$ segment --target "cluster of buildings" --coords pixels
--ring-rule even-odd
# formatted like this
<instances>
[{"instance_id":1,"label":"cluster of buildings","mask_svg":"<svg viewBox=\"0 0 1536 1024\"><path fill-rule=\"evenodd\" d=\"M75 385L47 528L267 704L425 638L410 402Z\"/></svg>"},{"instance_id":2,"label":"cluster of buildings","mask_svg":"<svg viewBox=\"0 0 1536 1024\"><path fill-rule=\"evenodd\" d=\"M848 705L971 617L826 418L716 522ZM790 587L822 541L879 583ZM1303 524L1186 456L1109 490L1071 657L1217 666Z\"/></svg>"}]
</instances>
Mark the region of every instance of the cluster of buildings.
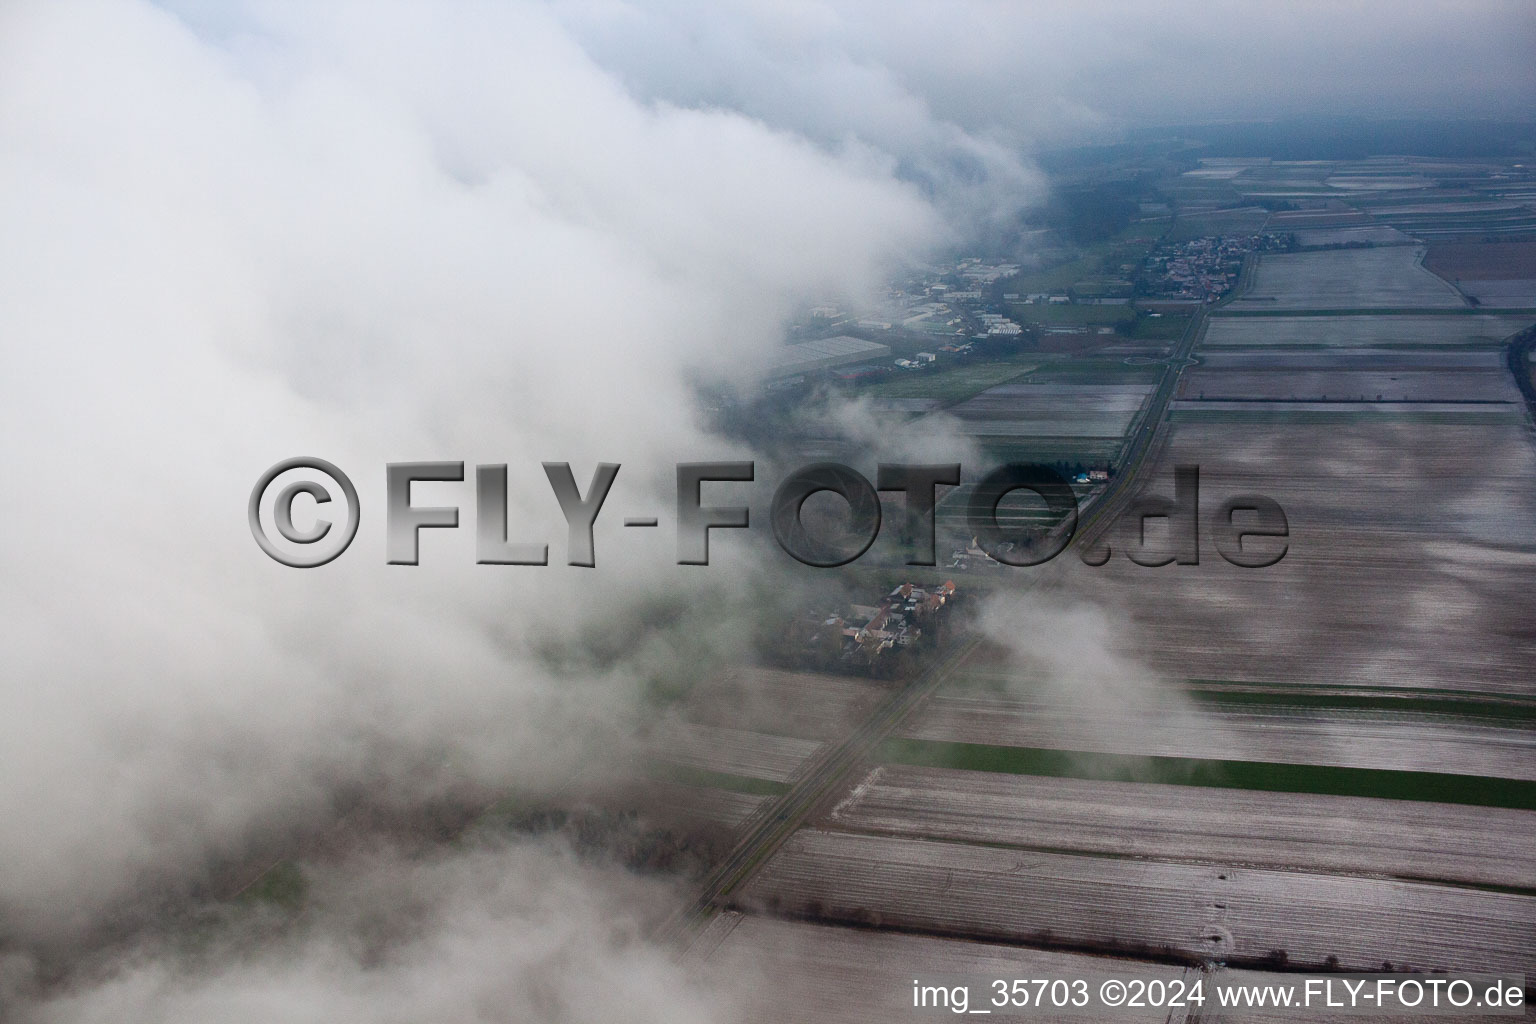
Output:
<instances>
[{"instance_id":1,"label":"cluster of buildings","mask_svg":"<svg viewBox=\"0 0 1536 1024\"><path fill-rule=\"evenodd\" d=\"M1020 269L1018 264L1010 263L985 263L977 256L959 260L954 271L979 291L980 287L992 284L998 280L1016 275Z\"/></svg>"},{"instance_id":2,"label":"cluster of buildings","mask_svg":"<svg viewBox=\"0 0 1536 1024\"><path fill-rule=\"evenodd\" d=\"M977 539L973 537L965 547L954 549L951 555L951 560L947 568L962 571L969 571L980 568L1002 567L1002 563L996 561L981 548Z\"/></svg>"},{"instance_id":3,"label":"cluster of buildings","mask_svg":"<svg viewBox=\"0 0 1536 1024\"><path fill-rule=\"evenodd\" d=\"M958 333L962 330L963 318L945 302L930 301L908 307L905 311L901 323L904 328L926 331L934 333Z\"/></svg>"},{"instance_id":4,"label":"cluster of buildings","mask_svg":"<svg viewBox=\"0 0 1536 1024\"><path fill-rule=\"evenodd\" d=\"M1264 234L1204 237L1160 247L1147 256L1142 267L1144 291L1151 296L1206 302L1212 302L1226 294L1236 283L1245 257L1249 252L1283 250L1290 247L1290 236L1268 233Z\"/></svg>"},{"instance_id":5,"label":"cluster of buildings","mask_svg":"<svg viewBox=\"0 0 1536 1024\"><path fill-rule=\"evenodd\" d=\"M916 646L936 640L951 608L957 590L952 580L937 584L919 585L908 582L896 587L876 605L851 605L843 614L813 614L794 624L792 646L801 659L817 667L878 674L896 669L894 655L910 651Z\"/></svg>"},{"instance_id":6,"label":"cluster of buildings","mask_svg":"<svg viewBox=\"0 0 1536 1024\"><path fill-rule=\"evenodd\" d=\"M801 323L790 328L792 337L858 327L864 331L900 329L932 336L933 349L894 358L889 346L844 334L792 343L775 352L767 369L765 389L770 392L802 386L811 375L825 375L837 381L850 382L889 373L892 367L905 370L923 369L942 359L960 357L972 351L974 340L1025 335L1026 329L1007 315L982 308L984 288L1019 272L1019 264L986 262L979 257L967 257L948 267L932 267L922 279L910 282L902 289L891 289L883 308L863 317L831 303L810 307Z\"/></svg>"},{"instance_id":7,"label":"cluster of buildings","mask_svg":"<svg viewBox=\"0 0 1536 1024\"><path fill-rule=\"evenodd\" d=\"M981 322L983 332L990 336L1010 336L1022 334L1023 328L1016 322L1000 314L991 312L981 312L976 315Z\"/></svg>"},{"instance_id":8,"label":"cluster of buildings","mask_svg":"<svg viewBox=\"0 0 1536 1024\"><path fill-rule=\"evenodd\" d=\"M1019 264L986 262L979 257L967 257L948 267L932 267L921 280L909 283L906 290L894 289L888 297L888 308L876 316L860 322L860 326L883 326L888 328L895 324L911 329L946 332L963 328L966 313L960 306L983 302L986 297L985 289L1002 279L1014 276L1019 272Z\"/></svg>"},{"instance_id":9,"label":"cluster of buildings","mask_svg":"<svg viewBox=\"0 0 1536 1024\"><path fill-rule=\"evenodd\" d=\"M891 349L885 345L846 335L813 340L785 346L772 353L768 376L781 379L816 371L870 361L888 356Z\"/></svg>"}]
</instances>

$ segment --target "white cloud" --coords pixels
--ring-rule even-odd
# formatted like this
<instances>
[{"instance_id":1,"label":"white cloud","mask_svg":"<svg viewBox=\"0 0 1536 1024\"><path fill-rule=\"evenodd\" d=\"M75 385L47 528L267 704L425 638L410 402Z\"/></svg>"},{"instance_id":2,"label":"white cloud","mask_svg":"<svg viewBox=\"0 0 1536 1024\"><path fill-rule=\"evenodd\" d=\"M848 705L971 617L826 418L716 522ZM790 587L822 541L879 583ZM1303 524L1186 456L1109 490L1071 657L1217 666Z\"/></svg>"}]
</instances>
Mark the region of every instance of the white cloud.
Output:
<instances>
[{"instance_id":1,"label":"white cloud","mask_svg":"<svg viewBox=\"0 0 1536 1024\"><path fill-rule=\"evenodd\" d=\"M202 1024L315 1024L367 1021L457 1024L462 1021L643 1022L719 1023L739 1016L732 994L691 975L643 935L677 900L666 887L578 862L557 848L526 845L477 849L448 858L406 861L385 853L360 857L345 871L316 872L307 926L275 932L252 910L230 947L157 954L125 967L102 984L23 1006L20 1018L29 1024L186 1021ZM737 977L731 991L739 991L756 979Z\"/></svg>"},{"instance_id":2,"label":"white cloud","mask_svg":"<svg viewBox=\"0 0 1536 1024\"><path fill-rule=\"evenodd\" d=\"M668 510L674 461L731 454L697 425L690 380L748 362L778 340L783 316L811 290L854 294L878 282L887 259L941 237L929 206L875 163L828 152L741 115L634 101L537 7L301 6L245 12L221 33L196 34L170 14L138 3L12 5L0 33L1 324L9 359L0 400L8 539L0 556L7 681L0 695L1 912L13 933L69 931L142 879L192 874L207 854L237 852L252 827L323 812L333 786L367 779L411 793L424 763L494 783L562 778L596 746L619 746L648 662L557 678L538 649L551 638L604 629L639 598L733 589L728 570L679 570L666 529L647 539L599 528L600 567L589 574L563 566L565 528L538 462L569 459L583 485L598 459L624 464L608 515ZM425 536L420 568L383 565L383 464L410 458L510 463L513 536L550 540L554 566L544 569L474 567L472 484L418 486L417 500L463 506L463 530ZM354 475L364 504L362 530L348 554L320 571L285 570L259 553L243 522L247 491L270 463L295 454L321 454Z\"/></svg>"}]
</instances>

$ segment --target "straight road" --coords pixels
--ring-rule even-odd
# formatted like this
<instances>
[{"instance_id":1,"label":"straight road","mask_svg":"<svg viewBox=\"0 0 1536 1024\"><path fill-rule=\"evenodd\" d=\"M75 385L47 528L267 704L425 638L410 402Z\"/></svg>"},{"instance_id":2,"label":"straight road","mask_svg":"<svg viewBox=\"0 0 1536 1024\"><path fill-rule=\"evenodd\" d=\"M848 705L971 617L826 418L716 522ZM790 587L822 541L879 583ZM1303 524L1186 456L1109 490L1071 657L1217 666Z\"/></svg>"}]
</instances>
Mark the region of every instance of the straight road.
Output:
<instances>
[{"instance_id":1,"label":"straight road","mask_svg":"<svg viewBox=\"0 0 1536 1024\"><path fill-rule=\"evenodd\" d=\"M736 889L792 834L822 799L896 727L916 705L940 686L957 665L980 643L980 636L968 635L954 643L929 666L885 700L853 733L818 756L789 790L770 803L747 827L745 835L704 881L695 900L663 925L658 934L663 941L679 941L703 923L722 898Z\"/></svg>"},{"instance_id":2,"label":"straight road","mask_svg":"<svg viewBox=\"0 0 1536 1024\"><path fill-rule=\"evenodd\" d=\"M1191 353L1206 320L1206 309L1202 306L1195 313L1168 360L1162 378L1134 432L1120 470L1101 496L1083 516L1074 543L1085 547L1096 543L1124 513L1138 490L1138 478L1141 472L1156 461L1149 458L1184 369L1191 361Z\"/></svg>"}]
</instances>

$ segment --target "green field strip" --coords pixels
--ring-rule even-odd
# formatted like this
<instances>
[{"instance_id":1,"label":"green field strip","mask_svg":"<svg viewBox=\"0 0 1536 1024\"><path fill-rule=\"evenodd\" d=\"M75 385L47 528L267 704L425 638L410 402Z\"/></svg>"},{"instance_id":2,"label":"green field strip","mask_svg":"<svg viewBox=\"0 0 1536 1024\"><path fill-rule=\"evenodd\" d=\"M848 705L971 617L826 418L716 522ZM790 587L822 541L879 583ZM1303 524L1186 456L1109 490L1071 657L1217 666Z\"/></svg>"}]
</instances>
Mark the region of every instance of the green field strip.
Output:
<instances>
[{"instance_id":1,"label":"green field strip","mask_svg":"<svg viewBox=\"0 0 1536 1024\"><path fill-rule=\"evenodd\" d=\"M1308 710L1374 710L1456 718L1490 719L1506 723L1536 723L1536 698L1476 691L1381 686L1344 683L1288 683L1206 679L1189 679L1179 691L1204 704L1249 708L1290 708ZM1026 673L1005 668L966 668L959 669L945 682L946 691L1012 692L1024 698L1037 691L1044 680L1043 672Z\"/></svg>"},{"instance_id":2,"label":"green field strip","mask_svg":"<svg viewBox=\"0 0 1536 1024\"><path fill-rule=\"evenodd\" d=\"M875 751L874 760L886 763L1051 777L1130 782L1149 782L1197 787L1364 797L1536 810L1536 782L1439 773L1142 755L1121 755L902 738L885 740Z\"/></svg>"}]
</instances>

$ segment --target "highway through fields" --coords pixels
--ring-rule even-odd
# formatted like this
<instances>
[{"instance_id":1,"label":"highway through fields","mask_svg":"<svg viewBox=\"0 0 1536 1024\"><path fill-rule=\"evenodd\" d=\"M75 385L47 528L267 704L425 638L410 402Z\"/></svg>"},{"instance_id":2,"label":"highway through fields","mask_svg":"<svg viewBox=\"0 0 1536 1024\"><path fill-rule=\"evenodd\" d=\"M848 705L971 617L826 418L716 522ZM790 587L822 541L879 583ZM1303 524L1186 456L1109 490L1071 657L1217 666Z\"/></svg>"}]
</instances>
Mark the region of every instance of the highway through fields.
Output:
<instances>
[{"instance_id":1,"label":"highway through fields","mask_svg":"<svg viewBox=\"0 0 1536 1024\"><path fill-rule=\"evenodd\" d=\"M1144 414L1136 426L1120 469L1100 497L1081 517L1074 543L1085 548L1097 542L1123 514L1138 491L1138 477L1145 467L1156 463L1151 454L1183 371L1191 362L1191 353L1206 320L1206 311L1203 307L1197 310L1166 363L1165 370Z\"/></svg>"},{"instance_id":2,"label":"highway through fields","mask_svg":"<svg viewBox=\"0 0 1536 1024\"><path fill-rule=\"evenodd\" d=\"M937 689L964 658L980 643L980 635L966 634L937 655L936 660L887 698L847 738L824 749L789 790L768 804L747 824L745 833L723 861L705 878L694 901L666 922L658 932L662 941L681 941L707 920L721 899L735 890L788 838L855 765L859 764L922 700Z\"/></svg>"}]
</instances>

